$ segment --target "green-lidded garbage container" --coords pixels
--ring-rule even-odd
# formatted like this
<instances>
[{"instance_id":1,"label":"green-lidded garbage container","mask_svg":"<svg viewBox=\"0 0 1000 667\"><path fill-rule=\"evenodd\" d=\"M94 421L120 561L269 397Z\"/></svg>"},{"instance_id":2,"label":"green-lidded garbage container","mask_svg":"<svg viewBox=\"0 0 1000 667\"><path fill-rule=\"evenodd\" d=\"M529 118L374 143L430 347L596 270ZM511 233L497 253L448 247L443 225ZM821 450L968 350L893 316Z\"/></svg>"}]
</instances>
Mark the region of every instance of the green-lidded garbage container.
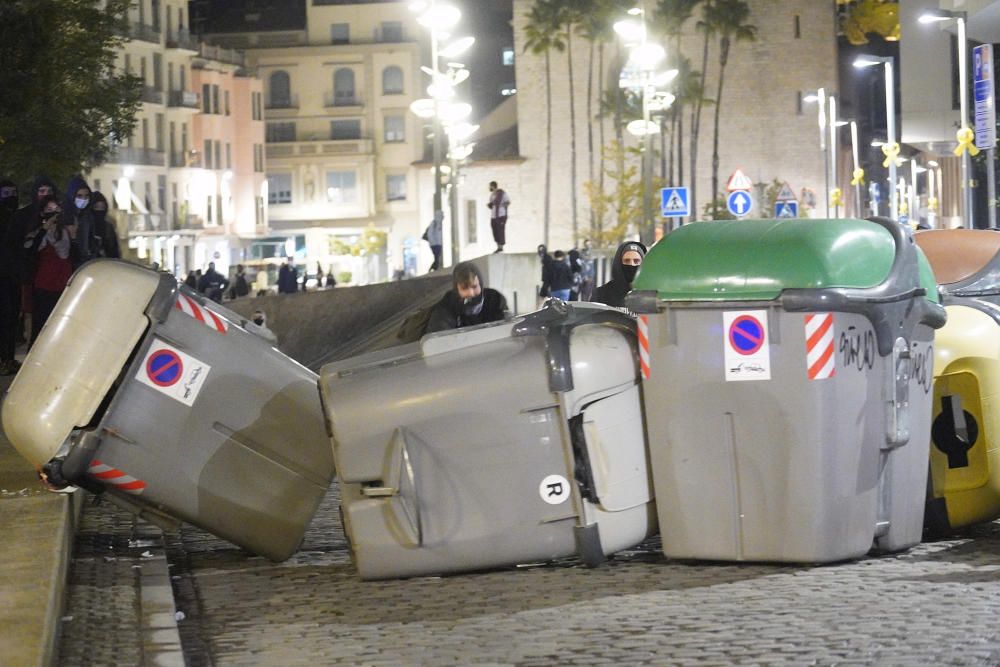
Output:
<instances>
[{"instance_id":1,"label":"green-lidded garbage container","mask_svg":"<svg viewBox=\"0 0 1000 667\"><path fill-rule=\"evenodd\" d=\"M316 387L317 376L273 348L240 316L178 284L173 276L118 260L94 260L76 271L9 390L1 411L5 433L20 453L50 476L98 492L139 515L166 526L183 520L275 561L285 559L296 550L333 477L333 464Z\"/></svg>"},{"instance_id":2,"label":"green-lidded garbage container","mask_svg":"<svg viewBox=\"0 0 1000 667\"><path fill-rule=\"evenodd\" d=\"M626 304L640 315L644 394L652 470L664 553L669 557L741 561L827 562L861 556L874 547L888 551L904 549L920 541L927 470L934 329L945 323L932 274L909 231L887 219L700 222L683 227L658 242L648 253Z\"/></svg>"}]
</instances>

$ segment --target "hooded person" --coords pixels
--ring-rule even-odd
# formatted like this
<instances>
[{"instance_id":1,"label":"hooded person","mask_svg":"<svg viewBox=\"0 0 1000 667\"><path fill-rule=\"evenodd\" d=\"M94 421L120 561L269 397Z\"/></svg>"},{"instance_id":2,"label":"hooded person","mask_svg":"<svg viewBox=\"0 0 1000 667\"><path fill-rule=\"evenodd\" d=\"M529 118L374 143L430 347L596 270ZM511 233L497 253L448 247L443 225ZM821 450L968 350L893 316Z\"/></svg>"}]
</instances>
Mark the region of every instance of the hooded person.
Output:
<instances>
[{"instance_id":1,"label":"hooded person","mask_svg":"<svg viewBox=\"0 0 1000 667\"><path fill-rule=\"evenodd\" d=\"M95 223L91 209L92 203L92 192L89 186L82 176L76 175L69 180L65 194L65 201L62 207L68 225L76 225L75 251L74 264L77 266L99 255L98 245L95 230Z\"/></svg>"},{"instance_id":2,"label":"hooded person","mask_svg":"<svg viewBox=\"0 0 1000 667\"><path fill-rule=\"evenodd\" d=\"M14 217L16 227L24 234L33 231L40 223L42 208L47 200L57 197L57 190L53 181L46 176L40 175L35 178L30 191L30 199L26 205L17 210Z\"/></svg>"},{"instance_id":3,"label":"hooded person","mask_svg":"<svg viewBox=\"0 0 1000 667\"><path fill-rule=\"evenodd\" d=\"M121 254L117 230L113 220L108 217L109 204L105 196L100 191L94 191L91 195L90 209L93 222L93 248L95 256L109 258L120 258Z\"/></svg>"},{"instance_id":4,"label":"hooded person","mask_svg":"<svg viewBox=\"0 0 1000 667\"><path fill-rule=\"evenodd\" d=\"M647 251L646 247L642 243L634 241L628 241L619 246L612 261L611 268L612 279L594 290L591 301L621 308L625 306L625 297L632 288L632 284Z\"/></svg>"},{"instance_id":5,"label":"hooded person","mask_svg":"<svg viewBox=\"0 0 1000 667\"><path fill-rule=\"evenodd\" d=\"M7 179L0 179L0 375L10 375L16 373L20 365L15 359L20 310L20 278L23 253L23 234L18 234L14 221L14 216L18 202L18 190L15 183Z\"/></svg>"},{"instance_id":6,"label":"hooded person","mask_svg":"<svg viewBox=\"0 0 1000 667\"><path fill-rule=\"evenodd\" d=\"M471 262L459 262L453 270L453 288L447 292L431 311L426 329L427 333L449 330L507 319L508 310L505 298L499 291L484 286L481 274L477 266Z\"/></svg>"}]
</instances>

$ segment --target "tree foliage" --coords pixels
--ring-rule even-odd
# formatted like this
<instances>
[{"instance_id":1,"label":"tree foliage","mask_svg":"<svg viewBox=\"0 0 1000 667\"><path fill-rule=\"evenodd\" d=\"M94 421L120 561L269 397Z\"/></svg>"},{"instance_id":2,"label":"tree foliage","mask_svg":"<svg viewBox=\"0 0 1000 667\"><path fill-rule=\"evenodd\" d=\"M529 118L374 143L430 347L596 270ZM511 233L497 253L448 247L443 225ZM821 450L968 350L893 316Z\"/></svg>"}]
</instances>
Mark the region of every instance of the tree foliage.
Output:
<instances>
[{"instance_id":1,"label":"tree foliage","mask_svg":"<svg viewBox=\"0 0 1000 667\"><path fill-rule=\"evenodd\" d=\"M585 182L584 186L590 205L595 212L595 223L587 236L598 246L612 247L625 240L626 236L633 234L642 228L644 214L642 181L638 166L638 160L641 153L640 148L624 147L616 141L612 141L604 149L605 179L605 190L592 181ZM650 190L658 193L663 186L662 179L652 177ZM610 216L611 222L606 222Z\"/></svg>"},{"instance_id":2,"label":"tree foliage","mask_svg":"<svg viewBox=\"0 0 1000 667\"><path fill-rule=\"evenodd\" d=\"M141 87L141 79L115 70L115 57L124 41L129 0L6 0L0 4L0 122L0 172L22 180L44 173L60 183L76 173L88 170L106 161L114 149L114 143L129 137L134 126Z\"/></svg>"},{"instance_id":3,"label":"tree foliage","mask_svg":"<svg viewBox=\"0 0 1000 667\"><path fill-rule=\"evenodd\" d=\"M852 45L862 45L868 43L868 34L874 34L889 40L898 40L900 36L900 30L898 8L898 2L883 0L839 0L838 4L841 5L841 29L844 35Z\"/></svg>"}]
</instances>

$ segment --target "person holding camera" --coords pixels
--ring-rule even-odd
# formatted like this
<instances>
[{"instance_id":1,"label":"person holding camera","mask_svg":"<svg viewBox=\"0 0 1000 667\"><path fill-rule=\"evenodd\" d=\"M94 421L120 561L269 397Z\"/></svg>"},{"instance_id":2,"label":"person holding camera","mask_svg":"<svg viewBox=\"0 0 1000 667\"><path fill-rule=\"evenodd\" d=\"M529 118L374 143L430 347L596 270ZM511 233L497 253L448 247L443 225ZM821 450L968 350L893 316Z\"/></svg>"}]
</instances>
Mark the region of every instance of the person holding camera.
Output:
<instances>
[{"instance_id":1,"label":"person holding camera","mask_svg":"<svg viewBox=\"0 0 1000 667\"><path fill-rule=\"evenodd\" d=\"M30 342L34 343L42 328L54 309L73 272L72 251L77 230L76 225L64 218L62 209L54 197L44 202L40 214L40 224L25 237L25 247L31 272L32 300L32 329Z\"/></svg>"}]
</instances>

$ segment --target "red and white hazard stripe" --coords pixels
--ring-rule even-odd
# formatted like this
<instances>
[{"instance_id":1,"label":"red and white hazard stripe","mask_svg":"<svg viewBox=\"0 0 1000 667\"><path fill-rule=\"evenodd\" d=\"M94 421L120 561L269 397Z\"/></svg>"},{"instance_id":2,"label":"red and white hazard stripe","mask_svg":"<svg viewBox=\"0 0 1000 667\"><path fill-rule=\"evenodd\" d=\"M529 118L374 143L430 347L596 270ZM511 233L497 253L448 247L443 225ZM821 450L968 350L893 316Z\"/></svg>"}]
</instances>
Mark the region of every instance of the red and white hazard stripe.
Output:
<instances>
[{"instance_id":1,"label":"red and white hazard stripe","mask_svg":"<svg viewBox=\"0 0 1000 667\"><path fill-rule=\"evenodd\" d=\"M830 378L834 376L835 372L834 338L834 318L832 313L817 313L805 315L805 330L808 377L811 381Z\"/></svg>"},{"instance_id":2,"label":"red and white hazard stripe","mask_svg":"<svg viewBox=\"0 0 1000 667\"><path fill-rule=\"evenodd\" d=\"M642 376L646 380L650 379L651 374L649 344L648 323L648 317L645 315L641 315L637 318L638 326L638 336L640 365Z\"/></svg>"},{"instance_id":3,"label":"red and white hazard stripe","mask_svg":"<svg viewBox=\"0 0 1000 667\"><path fill-rule=\"evenodd\" d=\"M89 475L105 484L113 486L118 489L134 495L141 494L147 486L145 482L131 476L96 459L90 463L88 471Z\"/></svg>"},{"instance_id":4,"label":"red and white hazard stripe","mask_svg":"<svg viewBox=\"0 0 1000 667\"><path fill-rule=\"evenodd\" d=\"M180 292L174 307L209 327L223 334L227 333L228 327L226 321L207 308L198 304L195 300Z\"/></svg>"}]
</instances>

